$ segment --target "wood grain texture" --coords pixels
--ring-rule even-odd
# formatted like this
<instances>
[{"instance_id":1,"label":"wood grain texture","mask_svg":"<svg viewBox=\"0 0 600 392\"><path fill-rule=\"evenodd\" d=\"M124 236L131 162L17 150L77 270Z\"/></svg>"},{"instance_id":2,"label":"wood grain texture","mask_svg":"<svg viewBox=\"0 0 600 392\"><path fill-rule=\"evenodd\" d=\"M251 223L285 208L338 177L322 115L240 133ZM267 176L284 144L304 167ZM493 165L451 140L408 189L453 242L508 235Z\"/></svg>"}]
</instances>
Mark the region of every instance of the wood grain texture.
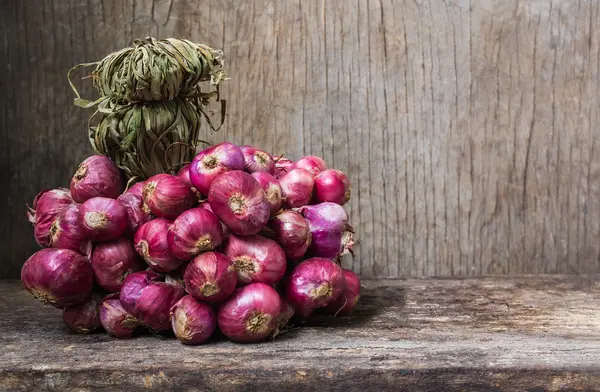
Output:
<instances>
[{"instance_id":1,"label":"wood grain texture","mask_svg":"<svg viewBox=\"0 0 600 392\"><path fill-rule=\"evenodd\" d=\"M348 318L318 317L270 342L258 344L235 344L218 337L203 346L184 346L169 336L142 336L129 340L113 339L104 334L79 335L69 332L62 323L60 311L37 302L15 282L0 283L0 322L2 350L0 354L0 388L4 391L35 390L79 391L83 390L238 391L276 390L301 391L321 390L350 392L372 390L389 391L600 391L600 324L596 316L600 311L600 286L598 276L542 276L534 278L503 278L436 280L383 280L363 282L362 297L354 315Z\"/></svg>"},{"instance_id":2,"label":"wood grain texture","mask_svg":"<svg viewBox=\"0 0 600 392\"><path fill-rule=\"evenodd\" d=\"M0 241L4 253L0 276L17 276L21 264L35 248L22 206L44 187L64 186L80 160L91 153L84 129L89 112L73 107L65 76L70 65L98 59L138 37L184 37L224 49L231 79L222 90L229 103L225 128L207 139L253 144L295 159L305 154L322 155L331 166L349 173L354 193L348 208L358 236L356 257L345 262L363 276L469 276L486 274L587 273L600 272L600 163L597 154L600 131L599 105L600 29L599 3L595 1L444 0L319 1L145 0L62 0L38 2L10 0L0 5L0 86L4 92L0 97L1 216ZM86 96L94 96L87 83L80 82Z\"/></svg>"}]
</instances>

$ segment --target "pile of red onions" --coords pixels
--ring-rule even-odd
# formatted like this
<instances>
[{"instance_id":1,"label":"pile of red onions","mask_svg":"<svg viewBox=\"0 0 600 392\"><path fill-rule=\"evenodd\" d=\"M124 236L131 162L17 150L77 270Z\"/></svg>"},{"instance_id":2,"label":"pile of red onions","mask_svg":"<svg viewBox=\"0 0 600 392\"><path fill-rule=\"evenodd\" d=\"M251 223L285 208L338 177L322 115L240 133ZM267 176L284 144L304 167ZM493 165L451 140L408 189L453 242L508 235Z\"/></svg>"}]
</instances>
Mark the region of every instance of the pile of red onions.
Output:
<instances>
[{"instance_id":1,"label":"pile of red onions","mask_svg":"<svg viewBox=\"0 0 600 392\"><path fill-rule=\"evenodd\" d=\"M192 162L181 162L178 172L158 174L144 181L126 183L121 170L106 156L92 156L81 163L71 181L70 189L58 188L39 193L26 214L33 225L36 242L43 248L32 255L23 265L21 278L24 286L36 299L63 310L63 321L75 333L90 333L100 329L117 338L129 338L145 332L171 333L184 344L201 344L210 340L216 330L235 342L255 342L284 333L290 322L315 314L350 315L360 297L360 281L355 273L341 268L342 257L353 249L353 230L343 206L350 198L350 182L343 172L328 167L324 160L315 156L305 156L296 161L272 155L261 149L224 142L199 152Z\"/></svg>"}]
</instances>

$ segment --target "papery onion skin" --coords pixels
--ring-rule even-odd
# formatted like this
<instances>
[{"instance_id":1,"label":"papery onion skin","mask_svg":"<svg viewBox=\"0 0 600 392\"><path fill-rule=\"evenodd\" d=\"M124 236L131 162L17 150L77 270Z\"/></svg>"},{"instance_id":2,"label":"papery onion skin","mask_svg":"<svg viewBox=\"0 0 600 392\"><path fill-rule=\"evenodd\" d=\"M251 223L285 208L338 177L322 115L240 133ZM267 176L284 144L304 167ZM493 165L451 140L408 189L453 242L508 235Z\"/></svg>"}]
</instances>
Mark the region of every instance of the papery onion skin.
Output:
<instances>
[{"instance_id":1,"label":"papery onion skin","mask_svg":"<svg viewBox=\"0 0 600 392\"><path fill-rule=\"evenodd\" d=\"M180 178L176 176L168 174L158 174L149 178L145 183L142 191L144 203L152 214L157 217L173 220L181 213L195 205L197 201L189 186Z\"/></svg>"},{"instance_id":2,"label":"papery onion skin","mask_svg":"<svg viewBox=\"0 0 600 392\"><path fill-rule=\"evenodd\" d=\"M184 344L195 345L203 343L207 341L215 331L217 324L215 313L212 308L208 305L195 299L190 295L186 295L177 302L171 309L171 325L177 339Z\"/></svg>"},{"instance_id":3,"label":"papery onion skin","mask_svg":"<svg viewBox=\"0 0 600 392\"><path fill-rule=\"evenodd\" d=\"M291 304L285 300L281 298L281 304L279 316L277 318L277 325L273 332L272 336L275 337L286 330L289 322L295 314L295 310Z\"/></svg>"},{"instance_id":4,"label":"papery onion skin","mask_svg":"<svg viewBox=\"0 0 600 392\"><path fill-rule=\"evenodd\" d=\"M215 214L207 209L198 207L188 210L182 213L172 224L168 230L168 244L171 254L180 259L185 260L190 260L201 253L212 250L219 246L223 240L223 235L221 223Z\"/></svg>"},{"instance_id":5,"label":"papery onion skin","mask_svg":"<svg viewBox=\"0 0 600 392\"><path fill-rule=\"evenodd\" d=\"M228 228L232 233L240 235L249 235L258 233L267 224L270 214L270 206L266 196L259 184L253 177L246 173L241 171L230 171L224 173L214 180L210 188L208 199L212 210L217 216Z\"/></svg>"},{"instance_id":6,"label":"papery onion skin","mask_svg":"<svg viewBox=\"0 0 600 392\"><path fill-rule=\"evenodd\" d=\"M238 284L242 285L256 282L260 282L272 285L280 281L285 273L287 262L285 254L282 248L274 241L257 234L244 237L230 235L224 252L231 260L235 266L237 273Z\"/></svg>"},{"instance_id":7,"label":"papery onion skin","mask_svg":"<svg viewBox=\"0 0 600 392\"><path fill-rule=\"evenodd\" d=\"M251 174L251 175L259 184L265 193L270 206L271 215L275 214L281 209L283 202L283 192L278 180L270 174L265 172L256 172Z\"/></svg>"},{"instance_id":8,"label":"papery onion skin","mask_svg":"<svg viewBox=\"0 0 600 392\"><path fill-rule=\"evenodd\" d=\"M199 208L203 208L213 213L214 213L212 209L208 200L205 200L199 204ZM223 235L223 239L226 239L229 234L229 230L226 225L222 222L221 223L222 231Z\"/></svg>"},{"instance_id":9,"label":"papery onion skin","mask_svg":"<svg viewBox=\"0 0 600 392\"><path fill-rule=\"evenodd\" d=\"M144 224L139 228L134 237L134 246L137 252L151 268L159 272L170 272L180 267L185 262L177 258L170 252L168 244L168 230L173 221L161 218L156 218Z\"/></svg>"},{"instance_id":10,"label":"papery onion skin","mask_svg":"<svg viewBox=\"0 0 600 392\"><path fill-rule=\"evenodd\" d=\"M68 206L58 215L50 229L50 246L54 248L67 249L73 250L81 253L85 255L89 255L91 248L91 242L85 236L81 227L81 223L79 219L79 215L80 205L76 204L72 204Z\"/></svg>"},{"instance_id":11,"label":"papery onion skin","mask_svg":"<svg viewBox=\"0 0 600 392\"><path fill-rule=\"evenodd\" d=\"M285 287L286 298L295 309L299 315L306 315L315 309L325 307L338 298L343 292L345 286L344 275L340 266L328 259L315 257L306 260L296 266L292 271L286 282Z\"/></svg>"},{"instance_id":12,"label":"papery onion skin","mask_svg":"<svg viewBox=\"0 0 600 392\"><path fill-rule=\"evenodd\" d=\"M37 194L33 202L33 207L28 207L27 216L30 223L35 224L44 220L48 226L61 211L69 205L74 203L69 190L65 188L58 188L54 189L47 189Z\"/></svg>"},{"instance_id":13,"label":"papery onion skin","mask_svg":"<svg viewBox=\"0 0 600 392\"><path fill-rule=\"evenodd\" d=\"M315 257L321 257L333 259L337 259L344 254L351 253L354 245L353 234L353 229L348 223L348 216L343 207L335 203L328 202L318 204L309 206L304 206L298 210L308 222L312 237L310 246L307 253Z\"/></svg>"},{"instance_id":14,"label":"papery onion skin","mask_svg":"<svg viewBox=\"0 0 600 392\"><path fill-rule=\"evenodd\" d=\"M218 303L228 298L234 292L237 282L237 277L235 268L228 256L219 252L205 252L194 258L188 265L184 274L184 278L186 291L196 299L210 303Z\"/></svg>"},{"instance_id":15,"label":"papery onion skin","mask_svg":"<svg viewBox=\"0 0 600 392\"><path fill-rule=\"evenodd\" d=\"M327 169L327 165L325 161L321 158L317 156L305 156L300 159L293 164L292 169L302 168L310 172L314 178L318 173Z\"/></svg>"},{"instance_id":16,"label":"papery onion skin","mask_svg":"<svg viewBox=\"0 0 600 392\"><path fill-rule=\"evenodd\" d=\"M125 193L116 198L126 208L128 219L127 226L125 234L130 238L133 238L140 226L152 219L151 215L144 207L143 198L133 193Z\"/></svg>"},{"instance_id":17,"label":"papery onion skin","mask_svg":"<svg viewBox=\"0 0 600 392\"><path fill-rule=\"evenodd\" d=\"M141 198L143 198L142 190L145 183L146 182L141 181L134 184L126 190L123 194L132 194L137 196Z\"/></svg>"},{"instance_id":18,"label":"papery onion skin","mask_svg":"<svg viewBox=\"0 0 600 392\"><path fill-rule=\"evenodd\" d=\"M87 301L85 301L80 304L68 307L63 310L63 319L66 325L74 332L84 334L93 332L101 327L99 307L100 305L100 298L93 296Z\"/></svg>"},{"instance_id":19,"label":"papery onion skin","mask_svg":"<svg viewBox=\"0 0 600 392\"><path fill-rule=\"evenodd\" d=\"M24 264L21 271L21 280L26 290L32 294L36 299L60 309L82 303L89 295L93 287L94 279L92 267L85 257L75 251L64 249L42 249L31 256Z\"/></svg>"},{"instance_id":20,"label":"papery onion skin","mask_svg":"<svg viewBox=\"0 0 600 392\"><path fill-rule=\"evenodd\" d=\"M273 174L275 178L279 180L282 177L291 169L294 163L294 161L284 158L280 158L276 160L275 165L275 169Z\"/></svg>"},{"instance_id":21,"label":"papery onion skin","mask_svg":"<svg viewBox=\"0 0 600 392\"><path fill-rule=\"evenodd\" d=\"M113 294L106 297L101 304L100 309L100 320L103 327L109 335L119 338L128 338L132 337L136 329L139 325L139 321L133 316L125 311L120 303L118 294Z\"/></svg>"},{"instance_id":22,"label":"papery onion skin","mask_svg":"<svg viewBox=\"0 0 600 392\"><path fill-rule=\"evenodd\" d=\"M326 310L329 313L338 316L347 316L351 314L357 303L360 297L360 278L352 271L344 268L343 272L345 280L345 287L341 295L329 304L327 305Z\"/></svg>"},{"instance_id":23,"label":"papery onion skin","mask_svg":"<svg viewBox=\"0 0 600 392\"><path fill-rule=\"evenodd\" d=\"M170 317L170 309L185 293L181 286L161 281L165 278L153 271L141 271L130 274L125 280L119 297L120 302L124 309L138 320L143 325L149 328L155 332L160 332L165 331L171 328Z\"/></svg>"},{"instance_id":24,"label":"papery onion skin","mask_svg":"<svg viewBox=\"0 0 600 392\"><path fill-rule=\"evenodd\" d=\"M124 183L122 174L120 170L110 158L102 155L95 155L89 157L81 163L71 181L70 186L71 195L76 202L81 203L94 197L103 197L116 199L124 190Z\"/></svg>"},{"instance_id":25,"label":"papery onion skin","mask_svg":"<svg viewBox=\"0 0 600 392\"><path fill-rule=\"evenodd\" d=\"M191 181L190 176L190 172L191 164L188 164L184 166L178 171L177 176L178 177L184 181L190 188L192 192L196 197L198 201L201 201L203 198L202 194L194 187Z\"/></svg>"},{"instance_id":26,"label":"papery onion skin","mask_svg":"<svg viewBox=\"0 0 600 392\"><path fill-rule=\"evenodd\" d=\"M309 204L312 197L314 185L314 179L312 174L307 170L300 168L296 168L291 170L279 180L279 182L283 192L284 204L287 208L297 208Z\"/></svg>"},{"instance_id":27,"label":"papery onion skin","mask_svg":"<svg viewBox=\"0 0 600 392\"><path fill-rule=\"evenodd\" d=\"M332 202L343 205L350 200L351 194L350 183L346 175L341 171L334 169L327 169L316 175L314 181L314 199L317 203L326 202Z\"/></svg>"},{"instance_id":28,"label":"papery onion skin","mask_svg":"<svg viewBox=\"0 0 600 392\"><path fill-rule=\"evenodd\" d=\"M244 156L239 147L229 142L224 142L206 149L198 153L191 163L190 174L190 179L194 187L203 195L208 195L211 184L216 178L227 171L238 170L243 170L245 165Z\"/></svg>"},{"instance_id":29,"label":"papery onion skin","mask_svg":"<svg viewBox=\"0 0 600 392\"><path fill-rule=\"evenodd\" d=\"M79 213L80 226L85 237L93 241L109 241L117 238L124 234L128 224L128 217L126 208L118 200L102 197L94 197L86 201L80 206Z\"/></svg>"},{"instance_id":30,"label":"papery onion skin","mask_svg":"<svg viewBox=\"0 0 600 392\"><path fill-rule=\"evenodd\" d=\"M240 149L244 155L245 165L244 170L249 173L264 172L271 174L273 174L275 170L275 162L272 156L268 153L264 151L251 146L241 146Z\"/></svg>"},{"instance_id":31,"label":"papery onion skin","mask_svg":"<svg viewBox=\"0 0 600 392\"><path fill-rule=\"evenodd\" d=\"M144 264L139 256L134 249L132 241L124 237L108 242L98 243L94 248L91 259L91 262L98 285L108 292L117 292L121 289L124 279L131 273L140 271L145 268Z\"/></svg>"},{"instance_id":32,"label":"papery onion skin","mask_svg":"<svg viewBox=\"0 0 600 392\"><path fill-rule=\"evenodd\" d=\"M302 259L310 245L312 237L308 223L301 214L292 210L286 210L275 216L271 219L268 226L272 231L274 235L274 240L281 245L288 259L294 261Z\"/></svg>"},{"instance_id":33,"label":"papery onion skin","mask_svg":"<svg viewBox=\"0 0 600 392\"><path fill-rule=\"evenodd\" d=\"M263 283L253 283L236 290L230 298L219 307L217 317L218 325L223 334L235 342L257 342L264 339L273 333L278 323L278 319L281 309L281 300L276 290L272 287Z\"/></svg>"}]
</instances>

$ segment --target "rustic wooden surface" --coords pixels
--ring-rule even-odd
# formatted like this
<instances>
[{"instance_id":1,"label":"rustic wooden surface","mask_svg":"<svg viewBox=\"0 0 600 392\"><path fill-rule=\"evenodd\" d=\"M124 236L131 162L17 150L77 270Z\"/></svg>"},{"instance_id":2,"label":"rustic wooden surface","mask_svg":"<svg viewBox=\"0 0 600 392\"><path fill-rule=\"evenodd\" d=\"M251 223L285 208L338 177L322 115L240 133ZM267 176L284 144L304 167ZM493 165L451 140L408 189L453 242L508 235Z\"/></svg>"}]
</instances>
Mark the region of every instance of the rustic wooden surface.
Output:
<instances>
[{"instance_id":1,"label":"rustic wooden surface","mask_svg":"<svg viewBox=\"0 0 600 392\"><path fill-rule=\"evenodd\" d=\"M260 344L235 344L218 338L206 345L187 347L168 337L145 336L130 340L113 339L104 334L78 335L69 332L62 324L60 312L37 302L14 281L0 283L0 345L0 390L59 390L64 391L113 390L243 391L266 390L304 391L311 390L352 392L385 390L404 391L600 391L600 276L544 276L534 278L492 278L440 280L384 280L363 282L363 298L354 316L349 318L320 318L273 341Z\"/></svg>"},{"instance_id":2,"label":"rustic wooden surface","mask_svg":"<svg viewBox=\"0 0 600 392\"><path fill-rule=\"evenodd\" d=\"M572 0L412 0L244 1L222 0L78 0L30 1L8 0L0 3L0 190L0 246L4 252L0 276L17 277L22 262L35 248L23 207L41 188L65 185L80 160L91 153L84 128L89 112L74 107L65 76L72 64L96 60L142 36L185 37L224 49L231 80L223 90L230 111L223 131L209 140L249 143L296 158L304 154L322 155L333 167L349 172L354 192L349 208L358 235L357 258L346 262L364 277L546 273L591 273L600 271L600 161L597 156L600 133L599 103L600 77L600 2ZM79 84L88 98L94 94L82 80Z\"/></svg>"}]
</instances>

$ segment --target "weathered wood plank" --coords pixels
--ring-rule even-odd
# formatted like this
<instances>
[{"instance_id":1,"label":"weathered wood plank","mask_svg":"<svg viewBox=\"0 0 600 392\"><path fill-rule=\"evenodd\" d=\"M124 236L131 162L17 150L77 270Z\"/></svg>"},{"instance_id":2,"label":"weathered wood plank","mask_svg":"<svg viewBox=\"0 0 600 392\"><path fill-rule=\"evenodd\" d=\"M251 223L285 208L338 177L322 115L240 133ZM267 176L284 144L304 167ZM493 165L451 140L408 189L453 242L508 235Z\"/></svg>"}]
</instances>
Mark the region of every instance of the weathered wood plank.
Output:
<instances>
[{"instance_id":1,"label":"weathered wood plank","mask_svg":"<svg viewBox=\"0 0 600 392\"><path fill-rule=\"evenodd\" d=\"M0 84L4 92L0 97L0 201L0 245L8 257L0 269L0 276L17 278L20 266L35 246L21 206L43 188L65 185L79 161L91 152L84 127L89 113L74 107L64 74L75 63L95 60L141 36L182 36L224 49L231 79L223 89L230 110L223 132L206 137L215 142L226 139L239 143L251 143L296 158L304 154L319 154L350 176L355 196L348 207L357 232L357 257L345 262L363 276L431 276L540 273L594 273L600 270L600 160L596 159L599 138L600 3L593 1L452 0L318 1L110 0L62 0L38 2L10 0L0 4ZM94 95L88 83L81 83L84 95Z\"/></svg>"},{"instance_id":2,"label":"weathered wood plank","mask_svg":"<svg viewBox=\"0 0 600 392\"><path fill-rule=\"evenodd\" d=\"M600 277L542 276L522 278L495 278L452 280L398 280L364 281L361 304L352 318L320 317L269 342L258 344L236 344L217 338L205 346L185 347L170 337L144 336L129 340L113 339L103 334L75 335L63 327L59 311L36 302L14 282L0 283L0 339L3 349L0 353L0 390L59 390L68 391L98 389L216 391L263 390L311 390L354 391L376 390L415 391L555 391L600 390L600 307Z\"/></svg>"}]
</instances>

